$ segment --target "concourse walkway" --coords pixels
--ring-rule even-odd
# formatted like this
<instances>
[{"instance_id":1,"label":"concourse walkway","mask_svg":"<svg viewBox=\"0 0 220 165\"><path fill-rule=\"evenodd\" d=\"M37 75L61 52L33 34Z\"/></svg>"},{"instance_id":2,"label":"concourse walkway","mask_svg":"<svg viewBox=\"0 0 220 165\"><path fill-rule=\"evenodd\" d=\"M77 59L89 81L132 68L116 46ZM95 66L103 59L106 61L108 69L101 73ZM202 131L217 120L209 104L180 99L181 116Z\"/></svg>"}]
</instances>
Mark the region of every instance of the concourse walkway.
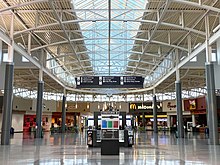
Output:
<instances>
[{"instance_id":1,"label":"concourse walkway","mask_svg":"<svg viewBox=\"0 0 220 165\"><path fill-rule=\"evenodd\" d=\"M55 134L51 135L48 131L42 139L35 139L33 134L15 133L13 137L11 137L11 145L4 145L0 146L0 164L3 165L76 165L116 165L120 164L125 165L176 165L180 164L183 165L216 165L220 164L220 145L208 145L208 140L205 134L198 134L186 133L185 139L177 139L174 134L159 132L158 136L154 136L152 132L140 133L136 133L136 138L135 145L131 148L120 148L120 156L101 156L101 148L88 148L86 144L86 138L85 134Z\"/></svg>"}]
</instances>

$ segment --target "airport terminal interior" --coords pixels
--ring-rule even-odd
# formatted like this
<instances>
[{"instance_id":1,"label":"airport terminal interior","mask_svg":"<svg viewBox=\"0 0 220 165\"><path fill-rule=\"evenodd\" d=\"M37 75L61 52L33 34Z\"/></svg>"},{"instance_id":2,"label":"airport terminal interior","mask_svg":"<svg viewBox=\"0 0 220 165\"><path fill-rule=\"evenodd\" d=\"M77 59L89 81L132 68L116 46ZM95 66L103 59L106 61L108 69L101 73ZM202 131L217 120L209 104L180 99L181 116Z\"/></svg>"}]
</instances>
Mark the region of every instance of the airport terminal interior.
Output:
<instances>
[{"instance_id":1,"label":"airport terminal interior","mask_svg":"<svg viewBox=\"0 0 220 165\"><path fill-rule=\"evenodd\" d=\"M0 164L7 165L68 165L72 164L105 165L139 164L182 165L218 165L220 161L220 147L219 143L220 117L220 0L215 0L0 0L0 125L1 131Z\"/></svg>"}]
</instances>

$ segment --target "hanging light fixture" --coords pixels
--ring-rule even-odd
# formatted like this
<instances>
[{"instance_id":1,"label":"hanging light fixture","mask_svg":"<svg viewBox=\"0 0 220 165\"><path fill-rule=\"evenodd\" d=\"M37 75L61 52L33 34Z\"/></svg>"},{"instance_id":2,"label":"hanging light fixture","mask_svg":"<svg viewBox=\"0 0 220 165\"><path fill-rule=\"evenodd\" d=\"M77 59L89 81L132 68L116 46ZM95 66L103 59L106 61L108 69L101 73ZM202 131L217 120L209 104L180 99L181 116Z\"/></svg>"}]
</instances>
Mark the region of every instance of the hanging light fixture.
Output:
<instances>
[{"instance_id":1,"label":"hanging light fixture","mask_svg":"<svg viewBox=\"0 0 220 165\"><path fill-rule=\"evenodd\" d=\"M76 101L75 108L77 109L78 108L77 101L77 94L75 94L75 103Z\"/></svg>"},{"instance_id":2,"label":"hanging light fixture","mask_svg":"<svg viewBox=\"0 0 220 165\"><path fill-rule=\"evenodd\" d=\"M98 101L98 111L100 109L100 105Z\"/></svg>"}]
</instances>

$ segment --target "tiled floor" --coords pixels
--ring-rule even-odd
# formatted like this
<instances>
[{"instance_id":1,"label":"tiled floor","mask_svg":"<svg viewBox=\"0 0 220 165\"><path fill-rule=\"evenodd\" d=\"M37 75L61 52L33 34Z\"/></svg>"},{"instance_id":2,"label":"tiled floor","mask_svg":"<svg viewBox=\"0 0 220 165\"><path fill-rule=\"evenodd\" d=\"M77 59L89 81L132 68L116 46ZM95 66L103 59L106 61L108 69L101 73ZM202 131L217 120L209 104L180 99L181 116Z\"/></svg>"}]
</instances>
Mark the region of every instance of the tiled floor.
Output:
<instances>
[{"instance_id":1,"label":"tiled floor","mask_svg":"<svg viewBox=\"0 0 220 165\"><path fill-rule=\"evenodd\" d=\"M45 133L44 139L34 139L33 133L24 135L21 133L15 133L11 140L11 145L7 146L0 146L0 165L72 165L76 164L83 165L98 165L102 164L111 165L123 164L127 165L131 164L140 165L179 165L177 164L186 165L202 165L206 164L213 165L220 165L220 146L208 145L208 138L203 134L198 134L194 135L191 133L187 133L184 139L178 139L172 134L161 132L160 131L156 137L152 132L148 132L144 133L137 133L135 145L131 148L120 148L120 152L119 156L105 156L101 155L101 148L88 148L86 144L86 139L85 134L64 134L66 135L56 134L50 135L50 133Z\"/></svg>"}]
</instances>

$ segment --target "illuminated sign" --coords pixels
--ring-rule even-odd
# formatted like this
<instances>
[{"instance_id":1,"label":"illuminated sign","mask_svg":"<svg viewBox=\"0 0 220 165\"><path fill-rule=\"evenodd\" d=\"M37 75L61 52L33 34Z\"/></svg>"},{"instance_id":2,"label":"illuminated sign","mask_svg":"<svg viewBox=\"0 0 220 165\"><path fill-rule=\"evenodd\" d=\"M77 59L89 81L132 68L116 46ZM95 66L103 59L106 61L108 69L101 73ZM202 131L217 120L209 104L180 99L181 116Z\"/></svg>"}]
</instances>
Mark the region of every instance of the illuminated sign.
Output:
<instances>
[{"instance_id":1,"label":"illuminated sign","mask_svg":"<svg viewBox=\"0 0 220 165\"><path fill-rule=\"evenodd\" d=\"M143 103L130 103L129 106L129 110L132 111L137 110L141 110L144 111L142 110L151 111L153 110L153 106L152 102L147 102ZM162 109L161 103L157 102L157 110L159 111L163 110Z\"/></svg>"},{"instance_id":2,"label":"illuminated sign","mask_svg":"<svg viewBox=\"0 0 220 165\"><path fill-rule=\"evenodd\" d=\"M189 106L190 104L189 109L191 110L195 110L196 108L196 100L189 100Z\"/></svg>"},{"instance_id":3,"label":"illuminated sign","mask_svg":"<svg viewBox=\"0 0 220 165\"><path fill-rule=\"evenodd\" d=\"M167 108L172 109L172 108L176 108L176 105L174 103L173 106L171 102L168 102L167 104Z\"/></svg>"},{"instance_id":4,"label":"illuminated sign","mask_svg":"<svg viewBox=\"0 0 220 165\"><path fill-rule=\"evenodd\" d=\"M130 109L136 110L137 108L136 104L132 103L131 105L130 103Z\"/></svg>"}]
</instances>

